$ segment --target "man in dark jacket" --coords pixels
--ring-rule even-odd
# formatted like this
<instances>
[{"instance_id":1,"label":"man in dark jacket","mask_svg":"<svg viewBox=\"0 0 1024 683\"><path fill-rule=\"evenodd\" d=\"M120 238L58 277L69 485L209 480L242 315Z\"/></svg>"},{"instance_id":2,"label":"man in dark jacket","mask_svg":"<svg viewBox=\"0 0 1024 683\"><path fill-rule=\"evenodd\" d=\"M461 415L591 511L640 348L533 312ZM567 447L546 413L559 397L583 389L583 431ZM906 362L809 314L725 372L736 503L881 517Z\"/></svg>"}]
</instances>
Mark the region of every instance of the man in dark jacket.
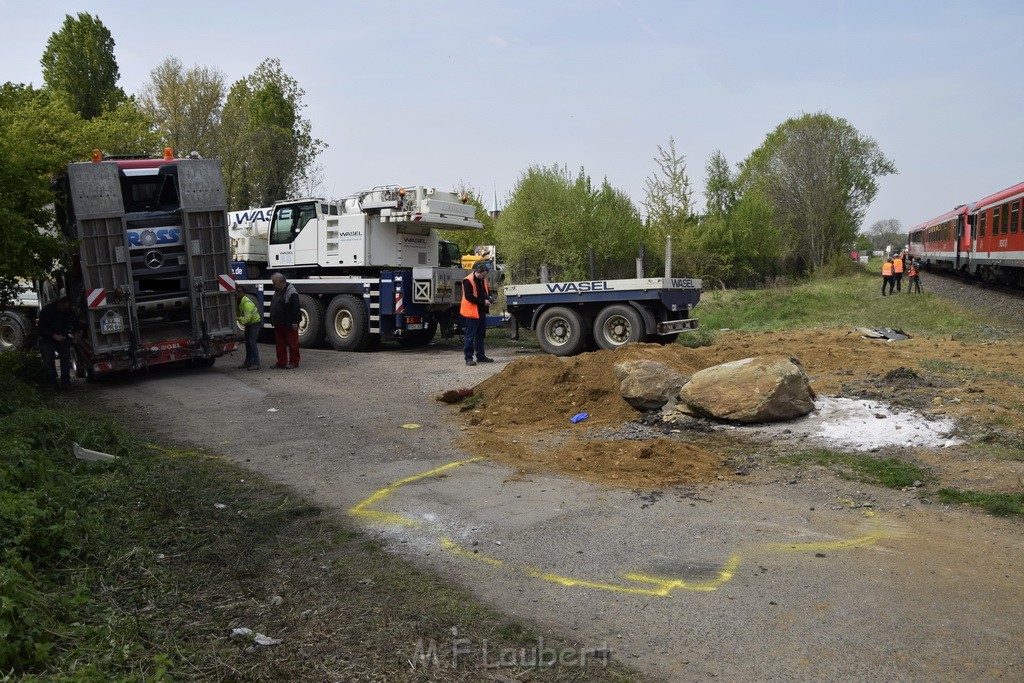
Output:
<instances>
[{"instance_id":1,"label":"man in dark jacket","mask_svg":"<svg viewBox=\"0 0 1024 683\"><path fill-rule=\"evenodd\" d=\"M271 301L270 314L270 321L274 331L277 360L276 369L298 369L300 358L298 335L298 330L301 314L298 294L294 286L280 273L274 273L271 278L275 290Z\"/></svg>"},{"instance_id":2,"label":"man in dark jacket","mask_svg":"<svg viewBox=\"0 0 1024 683\"><path fill-rule=\"evenodd\" d=\"M58 357L60 362L60 387L67 388L70 384L71 359L70 334L79 329L80 324L72 308L70 300L66 295L46 305L40 311L38 321L38 346L43 363L46 379L50 388L58 388L58 378L56 364Z\"/></svg>"},{"instance_id":3,"label":"man in dark jacket","mask_svg":"<svg viewBox=\"0 0 1024 683\"><path fill-rule=\"evenodd\" d=\"M479 261L474 264L471 274L464 278L462 285L462 299L460 311L464 324L464 352L466 365L473 366L479 362L489 363L494 361L485 355L484 342L486 331L486 317L489 306L489 292L485 276L492 266L489 261ZM472 359L475 351L476 360Z\"/></svg>"}]
</instances>

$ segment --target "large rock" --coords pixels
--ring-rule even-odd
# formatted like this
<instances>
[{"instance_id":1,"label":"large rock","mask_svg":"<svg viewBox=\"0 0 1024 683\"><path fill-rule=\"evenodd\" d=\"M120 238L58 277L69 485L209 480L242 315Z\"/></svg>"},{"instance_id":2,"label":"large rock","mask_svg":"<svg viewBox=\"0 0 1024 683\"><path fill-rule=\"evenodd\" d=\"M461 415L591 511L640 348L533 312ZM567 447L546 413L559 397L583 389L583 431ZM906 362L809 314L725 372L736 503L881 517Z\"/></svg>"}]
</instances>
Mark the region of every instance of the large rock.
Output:
<instances>
[{"instance_id":1,"label":"large rock","mask_svg":"<svg viewBox=\"0 0 1024 683\"><path fill-rule=\"evenodd\" d=\"M687 377L661 363L654 361L641 359L617 363L612 369L620 382L619 391L623 398L635 408L642 411L659 409L676 396L681 388L687 381Z\"/></svg>"},{"instance_id":2,"label":"large rock","mask_svg":"<svg viewBox=\"0 0 1024 683\"><path fill-rule=\"evenodd\" d=\"M782 421L805 415L814 409L814 391L810 388L807 376L798 359L782 356L763 356L743 359L711 367L695 373L679 392L680 410L689 414L743 423Z\"/></svg>"}]
</instances>

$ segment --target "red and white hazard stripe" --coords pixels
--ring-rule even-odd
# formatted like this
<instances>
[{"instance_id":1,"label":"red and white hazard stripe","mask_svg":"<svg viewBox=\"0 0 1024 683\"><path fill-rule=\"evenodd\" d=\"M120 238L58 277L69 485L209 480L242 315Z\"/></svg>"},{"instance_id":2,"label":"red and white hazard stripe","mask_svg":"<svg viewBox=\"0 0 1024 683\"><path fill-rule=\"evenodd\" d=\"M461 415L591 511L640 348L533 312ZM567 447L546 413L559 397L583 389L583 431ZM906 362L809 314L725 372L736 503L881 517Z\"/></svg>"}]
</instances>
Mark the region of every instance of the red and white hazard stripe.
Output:
<instances>
[{"instance_id":1,"label":"red and white hazard stripe","mask_svg":"<svg viewBox=\"0 0 1024 683\"><path fill-rule=\"evenodd\" d=\"M220 292L234 292L236 288L236 283L232 276L228 274L218 275L218 288Z\"/></svg>"},{"instance_id":2,"label":"red and white hazard stripe","mask_svg":"<svg viewBox=\"0 0 1024 683\"><path fill-rule=\"evenodd\" d=\"M395 313L400 314L404 313L404 301L402 289L400 287L395 289Z\"/></svg>"},{"instance_id":3,"label":"red and white hazard stripe","mask_svg":"<svg viewBox=\"0 0 1024 683\"><path fill-rule=\"evenodd\" d=\"M87 308L97 308L105 303L106 295L106 290L103 288L99 288L95 289L90 289L86 291L86 300Z\"/></svg>"}]
</instances>

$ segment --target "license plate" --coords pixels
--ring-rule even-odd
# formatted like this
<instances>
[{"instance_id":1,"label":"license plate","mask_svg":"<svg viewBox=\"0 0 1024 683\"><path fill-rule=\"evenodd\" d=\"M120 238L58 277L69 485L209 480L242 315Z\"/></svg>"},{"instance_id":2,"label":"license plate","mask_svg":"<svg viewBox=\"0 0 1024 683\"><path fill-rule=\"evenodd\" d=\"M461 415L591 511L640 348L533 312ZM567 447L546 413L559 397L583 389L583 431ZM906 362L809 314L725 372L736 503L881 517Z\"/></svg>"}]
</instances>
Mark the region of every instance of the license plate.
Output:
<instances>
[{"instance_id":1,"label":"license plate","mask_svg":"<svg viewBox=\"0 0 1024 683\"><path fill-rule=\"evenodd\" d=\"M407 330L420 330L425 329L425 324L421 323L415 324L408 324L406 327Z\"/></svg>"},{"instance_id":2,"label":"license plate","mask_svg":"<svg viewBox=\"0 0 1024 683\"><path fill-rule=\"evenodd\" d=\"M115 312L111 311L99 319L100 327L100 332L104 334L113 334L122 332L124 328L123 323L123 319L121 315Z\"/></svg>"}]
</instances>

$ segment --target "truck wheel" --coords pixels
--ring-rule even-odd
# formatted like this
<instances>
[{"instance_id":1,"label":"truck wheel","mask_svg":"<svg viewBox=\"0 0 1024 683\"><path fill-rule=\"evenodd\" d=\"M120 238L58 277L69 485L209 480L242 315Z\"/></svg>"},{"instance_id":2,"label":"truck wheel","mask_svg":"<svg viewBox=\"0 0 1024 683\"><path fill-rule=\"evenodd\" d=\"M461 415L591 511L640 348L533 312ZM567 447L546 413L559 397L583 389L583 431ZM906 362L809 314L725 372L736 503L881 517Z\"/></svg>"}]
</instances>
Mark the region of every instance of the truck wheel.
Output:
<instances>
[{"instance_id":1,"label":"truck wheel","mask_svg":"<svg viewBox=\"0 0 1024 683\"><path fill-rule=\"evenodd\" d=\"M26 350L28 349L33 337L34 324L20 311L5 311L0 316L0 352Z\"/></svg>"},{"instance_id":2,"label":"truck wheel","mask_svg":"<svg viewBox=\"0 0 1024 683\"><path fill-rule=\"evenodd\" d=\"M606 307L598 314L594 324L594 336L600 348L607 350L613 350L627 343L633 343L641 341L645 338L645 327L640 313L628 305L615 304Z\"/></svg>"},{"instance_id":3,"label":"truck wheel","mask_svg":"<svg viewBox=\"0 0 1024 683\"><path fill-rule=\"evenodd\" d=\"M542 312L537 324L536 333L538 343L545 352L558 356L570 356L578 354L583 350L586 338L583 322L579 314L571 309L563 307L555 307Z\"/></svg>"},{"instance_id":4,"label":"truck wheel","mask_svg":"<svg viewBox=\"0 0 1024 683\"><path fill-rule=\"evenodd\" d=\"M431 322L426 329L406 331L399 339L399 343L405 347L418 347L425 346L431 342L436 335L437 327L436 322Z\"/></svg>"},{"instance_id":5,"label":"truck wheel","mask_svg":"<svg viewBox=\"0 0 1024 683\"><path fill-rule=\"evenodd\" d=\"M214 366L216 362L216 357L211 356L206 358L196 358L192 360L192 364L194 367L205 368Z\"/></svg>"},{"instance_id":6,"label":"truck wheel","mask_svg":"<svg viewBox=\"0 0 1024 683\"><path fill-rule=\"evenodd\" d=\"M322 303L316 298L303 294L299 294L300 318L298 330L300 348L314 348L322 344L324 337L324 316Z\"/></svg>"},{"instance_id":7,"label":"truck wheel","mask_svg":"<svg viewBox=\"0 0 1024 683\"><path fill-rule=\"evenodd\" d=\"M351 295L338 295L331 302L327 310L326 321L327 339L333 348L340 351L356 351L365 349L369 342L369 322L368 313L364 303L361 299Z\"/></svg>"}]
</instances>

